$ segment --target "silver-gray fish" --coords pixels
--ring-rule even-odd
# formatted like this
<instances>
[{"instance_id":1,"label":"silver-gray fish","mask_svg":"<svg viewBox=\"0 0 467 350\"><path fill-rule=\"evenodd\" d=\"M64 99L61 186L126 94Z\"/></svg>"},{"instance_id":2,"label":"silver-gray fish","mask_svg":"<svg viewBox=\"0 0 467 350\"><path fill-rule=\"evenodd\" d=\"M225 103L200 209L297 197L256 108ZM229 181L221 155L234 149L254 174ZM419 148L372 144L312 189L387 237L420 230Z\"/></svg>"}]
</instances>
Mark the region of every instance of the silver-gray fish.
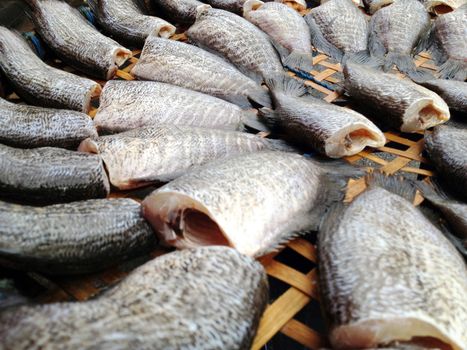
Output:
<instances>
[{"instance_id":1,"label":"silver-gray fish","mask_svg":"<svg viewBox=\"0 0 467 350\"><path fill-rule=\"evenodd\" d=\"M373 14L378 10L393 3L395 1L393 0L363 0L363 4L370 14Z\"/></svg>"},{"instance_id":2,"label":"silver-gray fish","mask_svg":"<svg viewBox=\"0 0 467 350\"><path fill-rule=\"evenodd\" d=\"M147 39L139 60L130 72L139 79L157 81L172 84L218 97L243 107L251 107L250 100L264 106L270 106L271 102L268 91L251 79L244 75L233 66L223 59L198 47L177 41L150 36Z\"/></svg>"},{"instance_id":3,"label":"silver-gray fish","mask_svg":"<svg viewBox=\"0 0 467 350\"><path fill-rule=\"evenodd\" d=\"M12 308L0 313L0 337L5 348L30 350L37 349L164 349L168 350L183 349L250 349L259 321L268 300L268 286L266 273L259 263L229 248L221 247L204 247L197 249L172 252L148 262L135 270L119 284L96 298L88 301L59 303Z\"/></svg>"},{"instance_id":4,"label":"silver-gray fish","mask_svg":"<svg viewBox=\"0 0 467 350\"><path fill-rule=\"evenodd\" d=\"M158 12L156 13L161 13L162 17L171 19L175 23L190 24L194 23L196 19L196 8L201 5L203 5L203 3L197 0L152 0Z\"/></svg>"},{"instance_id":5,"label":"silver-gray fish","mask_svg":"<svg viewBox=\"0 0 467 350\"><path fill-rule=\"evenodd\" d=\"M245 1L246 0L205 0L204 2L212 6L212 7L232 12L238 15L241 15Z\"/></svg>"},{"instance_id":6,"label":"silver-gray fish","mask_svg":"<svg viewBox=\"0 0 467 350\"><path fill-rule=\"evenodd\" d=\"M38 271L49 274L70 274L87 273L105 269L128 258L147 253L155 246L156 240L154 233L141 214L141 207L139 203L131 199L96 199L92 200L53 205L42 207L36 207L0 202L0 220L2 224L0 230L0 263L9 267L31 271Z\"/></svg>"},{"instance_id":7,"label":"silver-gray fish","mask_svg":"<svg viewBox=\"0 0 467 350\"><path fill-rule=\"evenodd\" d=\"M466 4L467 2L466 0L418 0L422 3L423 3L427 10L432 13L439 15L442 15L453 11L464 4Z\"/></svg>"},{"instance_id":8,"label":"silver-gray fish","mask_svg":"<svg viewBox=\"0 0 467 350\"><path fill-rule=\"evenodd\" d=\"M303 96L306 92L306 88L298 81L285 78L280 79L267 79L267 83L272 93L275 110L261 109L261 114L274 129L278 129L280 133L285 135L291 142L310 147L319 152L333 158L353 155L363 150L366 146L375 147L383 147L386 141L384 134L369 120L362 115L350 109L337 106L311 96Z\"/></svg>"},{"instance_id":9,"label":"silver-gray fish","mask_svg":"<svg viewBox=\"0 0 467 350\"><path fill-rule=\"evenodd\" d=\"M365 16L351 0L330 0L313 9L305 18L310 30L312 44L318 49L337 60L341 60L345 54L361 52L367 50L368 34L368 22Z\"/></svg>"},{"instance_id":10,"label":"silver-gray fish","mask_svg":"<svg viewBox=\"0 0 467 350\"><path fill-rule=\"evenodd\" d=\"M429 49L435 62L440 65L440 78L447 79L453 79L463 81L467 80L467 42L466 38L467 28L467 3L452 12L441 16L434 21L434 26L432 30L432 44Z\"/></svg>"},{"instance_id":11,"label":"silver-gray fish","mask_svg":"<svg viewBox=\"0 0 467 350\"><path fill-rule=\"evenodd\" d=\"M256 114L251 111L243 110L237 106L221 99L173 85L158 82L122 81L113 80L108 82L103 89L98 110L94 122L98 129L107 132L119 132L146 126L156 126L160 124L187 125L228 130L243 130L244 123L253 124L256 120Z\"/></svg>"},{"instance_id":12,"label":"silver-gray fish","mask_svg":"<svg viewBox=\"0 0 467 350\"><path fill-rule=\"evenodd\" d=\"M393 341L409 341L415 338L434 338L445 343L455 350L464 350L467 340L467 269L462 257L450 242L412 203L415 190L394 179L390 180L384 179L370 185L369 189L355 199L350 205L334 208L327 217L318 234L319 266L321 301L330 324L328 337L334 349L359 349L383 346Z\"/></svg>"},{"instance_id":13,"label":"silver-gray fish","mask_svg":"<svg viewBox=\"0 0 467 350\"><path fill-rule=\"evenodd\" d=\"M195 24L192 25L186 33L189 39L198 45L209 50L213 51L227 59L236 66L245 74L260 83L264 78L283 71L281 61L268 36L257 27L243 18L227 11L212 8L208 5L204 5L197 8L198 13Z\"/></svg>"},{"instance_id":14,"label":"silver-gray fish","mask_svg":"<svg viewBox=\"0 0 467 350\"><path fill-rule=\"evenodd\" d=\"M371 17L369 33L369 47L370 53L374 56L383 58L384 62L385 70L390 70L394 63L402 73L417 69L413 61L413 56L424 49L427 44L431 25L431 21L430 16L422 4L417 0L395 0L393 3L380 9Z\"/></svg>"},{"instance_id":15,"label":"silver-gray fish","mask_svg":"<svg viewBox=\"0 0 467 350\"><path fill-rule=\"evenodd\" d=\"M124 133L83 140L78 150L81 151L99 154L103 160L109 174L109 178L112 185L121 189L127 189L139 187L152 183L168 182L182 175L191 169L217 159L230 157L237 154L254 152L264 150L292 150L282 141L262 138L258 136L240 132L221 130L214 130L184 126L165 125L154 127L134 129Z\"/></svg>"},{"instance_id":16,"label":"silver-gray fish","mask_svg":"<svg viewBox=\"0 0 467 350\"><path fill-rule=\"evenodd\" d=\"M63 108L80 111L86 113L90 110L92 97L98 96L101 91L101 86L93 81L52 67L44 63L31 49L23 38L18 34L4 27L0 26L0 69L18 94L29 103L46 107Z\"/></svg>"},{"instance_id":17,"label":"silver-gray fish","mask_svg":"<svg viewBox=\"0 0 467 350\"><path fill-rule=\"evenodd\" d=\"M449 108L442 98L435 93L409 80L400 78L393 74L381 72L363 65L349 61L345 64L344 71L344 75L345 79L344 83L346 92L354 99L375 110L374 116L379 119L382 123L404 132L414 132L426 129L445 122L450 118Z\"/></svg>"},{"instance_id":18,"label":"silver-gray fish","mask_svg":"<svg viewBox=\"0 0 467 350\"><path fill-rule=\"evenodd\" d=\"M87 115L83 113L75 111L54 109L15 104L0 98L0 143L16 147L21 147L28 148L50 146L69 148L74 148L78 146L81 141L89 137L97 137L97 132L91 118Z\"/></svg>"},{"instance_id":19,"label":"silver-gray fish","mask_svg":"<svg viewBox=\"0 0 467 350\"><path fill-rule=\"evenodd\" d=\"M139 47L143 46L146 39L149 35L153 35L168 38L174 34L176 30L175 26L164 20L154 16L149 16L144 14L135 0L88 0L88 3L101 27L108 33L123 43Z\"/></svg>"},{"instance_id":20,"label":"silver-gray fish","mask_svg":"<svg viewBox=\"0 0 467 350\"><path fill-rule=\"evenodd\" d=\"M443 185L446 185L453 190L453 192L467 199L467 129L454 127L449 125L443 125L435 127L432 133L425 136L425 147L430 159L435 167L439 176L444 180Z\"/></svg>"},{"instance_id":21,"label":"silver-gray fish","mask_svg":"<svg viewBox=\"0 0 467 350\"><path fill-rule=\"evenodd\" d=\"M467 83L461 81L441 79L433 79L421 82L417 82L421 85L437 93L448 105L451 110L467 114Z\"/></svg>"},{"instance_id":22,"label":"silver-gray fish","mask_svg":"<svg viewBox=\"0 0 467 350\"><path fill-rule=\"evenodd\" d=\"M99 32L74 8L69 5L64 1L56 0L25 0L30 5L32 14L31 17L35 25L35 29L47 45L63 60L77 69L85 73L99 78L108 79L112 78L116 72L119 66L132 56L131 52L113 40L105 36Z\"/></svg>"},{"instance_id":23,"label":"silver-gray fish","mask_svg":"<svg viewBox=\"0 0 467 350\"><path fill-rule=\"evenodd\" d=\"M94 198L105 197L109 192L109 184L102 161L99 156L56 148L48 147L29 149L18 149L0 144L0 196L9 198L18 201L45 203L54 203Z\"/></svg>"},{"instance_id":24,"label":"silver-gray fish","mask_svg":"<svg viewBox=\"0 0 467 350\"><path fill-rule=\"evenodd\" d=\"M214 162L180 177L150 194L143 202L143 215L152 225L156 232L167 244L180 248L187 248L208 245L228 245L249 256L260 256L276 249L296 235L315 228L329 203L342 197L342 191L346 184L348 176L358 174L359 170L339 161L327 163L317 161L292 153L263 151L252 153Z\"/></svg>"},{"instance_id":25,"label":"silver-gray fish","mask_svg":"<svg viewBox=\"0 0 467 350\"><path fill-rule=\"evenodd\" d=\"M246 19L257 26L272 38L276 47L285 49L283 62L285 66L310 71L312 67L312 59L311 38L307 24L303 18L298 12L287 5L277 2L263 2L259 0L249 0L244 3L243 15Z\"/></svg>"}]
</instances>

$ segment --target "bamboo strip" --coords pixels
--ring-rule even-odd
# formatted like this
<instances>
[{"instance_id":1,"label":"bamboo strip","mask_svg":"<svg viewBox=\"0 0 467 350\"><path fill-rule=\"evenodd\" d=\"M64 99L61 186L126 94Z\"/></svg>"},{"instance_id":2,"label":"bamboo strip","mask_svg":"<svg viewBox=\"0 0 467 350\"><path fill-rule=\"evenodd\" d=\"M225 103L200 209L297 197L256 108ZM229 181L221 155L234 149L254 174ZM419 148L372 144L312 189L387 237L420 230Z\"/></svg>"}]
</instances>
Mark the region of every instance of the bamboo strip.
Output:
<instances>
[{"instance_id":1,"label":"bamboo strip","mask_svg":"<svg viewBox=\"0 0 467 350\"><path fill-rule=\"evenodd\" d=\"M324 337L312 329L308 327L302 323L294 319L289 320L280 331L284 334L293 339L304 346L314 350L319 349L325 346Z\"/></svg>"}]
</instances>

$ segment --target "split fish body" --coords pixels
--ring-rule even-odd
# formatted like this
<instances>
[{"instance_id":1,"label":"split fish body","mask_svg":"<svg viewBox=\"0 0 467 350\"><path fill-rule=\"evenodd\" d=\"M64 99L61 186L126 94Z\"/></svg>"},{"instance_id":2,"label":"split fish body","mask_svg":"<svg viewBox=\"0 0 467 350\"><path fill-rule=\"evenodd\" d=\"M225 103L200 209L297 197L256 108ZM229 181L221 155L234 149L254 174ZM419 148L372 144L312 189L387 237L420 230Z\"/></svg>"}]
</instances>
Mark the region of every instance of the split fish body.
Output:
<instances>
[{"instance_id":1,"label":"split fish body","mask_svg":"<svg viewBox=\"0 0 467 350\"><path fill-rule=\"evenodd\" d=\"M194 46L173 40L164 39L151 36L147 39L139 60L130 73L142 80L152 80L172 84L218 97L243 107L251 106L249 99L264 106L270 106L270 99L267 91L254 81L243 74L225 60L213 54Z\"/></svg>"},{"instance_id":2,"label":"split fish body","mask_svg":"<svg viewBox=\"0 0 467 350\"><path fill-rule=\"evenodd\" d=\"M132 56L131 52L113 40L105 36L99 32L74 8L69 5L64 1L56 0L27 0L32 12L32 18L36 30L44 41L58 56L71 65L87 74L104 79L109 79L113 77L119 66Z\"/></svg>"},{"instance_id":3,"label":"split fish body","mask_svg":"<svg viewBox=\"0 0 467 350\"><path fill-rule=\"evenodd\" d=\"M461 81L441 79L434 79L426 81L419 83L429 89L440 95L443 99L448 105L451 110L467 114L467 83Z\"/></svg>"},{"instance_id":4,"label":"split fish body","mask_svg":"<svg viewBox=\"0 0 467 350\"><path fill-rule=\"evenodd\" d=\"M204 3L197 0L152 0L155 5L157 13L161 12L166 17L170 19L175 23L190 24L190 25L194 23L196 19L196 8Z\"/></svg>"},{"instance_id":5,"label":"split fish body","mask_svg":"<svg viewBox=\"0 0 467 350\"><path fill-rule=\"evenodd\" d=\"M90 117L83 113L75 111L53 109L15 104L7 101L0 98L0 143L14 147L29 148L49 146L68 148L76 148L81 141L89 137L97 137L97 132Z\"/></svg>"},{"instance_id":6,"label":"split fish body","mask_svg":"<svg viewBox=\"0 0 467 350\"><path fill-rule=\"evenodd\" d=\"M168 38L174 34L176 29L173 25L166 21L157 17L145 15L134 0L90 0L88 3L96 17L99 24L104 28L106 32L125 43L136 46L142 46L148 36L153 35Z\"/></svg>"},{"instance_id":7,"label":"split fish body","mask_svg":"<svg viewBox=\"0 0 467 350\"><path fill-rule=\"evenodd\" d=\"M49 274L73 274L94 272L123 261L127 258L148 252L154 247L156 240L153 231L141 215L141 208L139 203L131 199L96 199L41 207L32 207L0 202L0 219L2 223L0 239L0 261L10 267L43 272Z\"/></svg>"},{"instance_id":8,"label":"split fish body","mask_svg":"<svg viewBox=\"0 0 467 350\"><path fill-rule=\"evenodd\" d=\"M450 118L449 108L442 98L435 93L411 81L399 78L393 74L383 73L365 66L348 61L344 67L345 89L350 96L379 112L374 114L379 118L381 122L404 132L414 132L426 129L445 122Z\"/></svg>"},{"instance_id":9,"label":"split fish body","mask_svg":"<svg viewBox=\"0 0 467 350\"><path fill-rule=\"evenodd\" d=\"M266 273L259 263L229 248L221 247L206 247L197 249L172 252L150 261L133 271L119 284L92 300L81 302L69 302L12 308L0 313L0 336L5 347L19 349L95 349L126 348L175 350L180 349L249 349L255 335L259 320L268 300L268 286Z\"/></svg>"},{"instance_id":10,"label":"split fish body","mask_svg":"<svg viewBox=\"0 0 467 350\"><path fill-rule=\"evenodd\" d=\"M0 145L0 193L2 197L29 202L48 203L66 202L85 199L104 197L109 193L109 184L102 161L98 156L70 151L58 148L46 147L30 149L19 149Z\"/></svg>"},{"instance_id":11,"label":"split fish body","mask_svg":"<svg viewBox=\"0 0 467 350\"><path fill-rule=\"evenodd\" d=\"M455 10L464 4L466 4L467 2L466 0L419 0L420 2L424 4L424 5L428 11L437 15L442 15Z\"/></svg>"},{"instance_id":12,"label":"split fish body","mask_svg":"<svg viewBox=\"0 0 467 350\"><path fill-rule=\"evenodd\" d=\"M126 189L138 187L153 183L167 182L182 175L191 169L220 158L225 158L242 153L246 153L274 149L283 150L292 149L279 140L272 140L241 132L208 129L182 126L163 125L155 127L136 129L123 133L84 140L79 147L79 151L85 151L99 154L103 160L109 175L110 183L120 189Z\"/></svg>"},{"instance_id":13,"label":"split fish body","mask_svg":"<svg viewBox=\"0 0 467 350\"><path fill-rule=\"evenodd\" d=\"M245 119L250 117L255 119L256 115L250 111L246 111L235 105L220 99L194 91L168 84L156 82L124 81L109 81L105 86L102 93L100 103L94 122L98 130L109 132L119 132L146 126L156 126L160 124L186 125L229 130L242 130Z\"/></svg>"},{"instance_id":14,"label":"split fish body","mask_svg":"<svg viewBox=\"0 0 467 350\"><path fill-rule=\"evenodd\" d=\"M86 113L90 110L92 97L98 96L101 91L100 85L93 81L49 66L42 61L31 49L26 42L19 34L0 26L0 69L13 86L15 90L23 99L32 104L47 107L71 109Z\"/></svg>"}]
</instances>

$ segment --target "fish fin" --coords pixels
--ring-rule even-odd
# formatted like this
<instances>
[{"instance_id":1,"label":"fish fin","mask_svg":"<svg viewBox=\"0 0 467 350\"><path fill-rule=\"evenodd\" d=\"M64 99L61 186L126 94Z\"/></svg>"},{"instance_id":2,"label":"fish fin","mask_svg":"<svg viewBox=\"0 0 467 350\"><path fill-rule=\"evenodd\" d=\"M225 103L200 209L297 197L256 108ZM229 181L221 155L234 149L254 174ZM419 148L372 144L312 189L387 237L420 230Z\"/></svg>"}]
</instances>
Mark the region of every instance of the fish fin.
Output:
<instances>
[{"instance_id":1,"label":"fish fin","mask_svg":"<svg viewBox=\"0 0 467 350\"><path fill-rule=\"evenodd\" d=\"M433 30L434 26L431 22L422 30L419 36L418 42L414 48L413 53L417 54L429 48L433 40Z\"/></svg>"},{"instance_id":2,"label":"fish fin","mask_svg":"<svg viewBox=\"0 0 467 350\"><path fill-rule=\"evenodd\" d=\"M434 75L426 71L423 71L419 69L415 69L406 73L409 78L415 82L419 84L422 84L430 80L436 79Z\"/></svg>"},{"instance_id":3,"label":"fish fin","mask_svg":"<svg viewBox=\"0 0 467 350\"><path fill-rule=\"evenodd\" d=\"M343 57L343 52L332 44L324 37L313 18L310 13L304 17L308 25L311 36L311 40L313 44L317 49L322 51L336 60L341 61Z\"/></svg>"},{"instance_id":4,"label":"fish fin","mask_svg":"<svg viewBox=\"0 0 467 350\"><path fill-rule=\"evenodd\" d=\"M297 150L293 147L283 140L277 139L266 139L265 137L264 141L267 143L268 149L273 150L287 152L297 152Z\"/></svg>"},{"instance_id":5,"label":"fish fin","mask_svg":"<svg viewBox=\"0 0 467 350\"><path fill-rule=\"evenodd\" d=\"M326 235L331 234L337 230L337 228L342 220L344 213L349 206L341 202L337 202L330 206L330 207L326 214L323 218L320 224L318 231L318 237L317 244L319 249L320 244L320 240Z\"/></svg>"},{"instance_id":6,"label":"fish fin","mask_svg":"<svg viewBox=\"0 0 467 350\"><path fill-rule=\"evenodd\" d=\"M269 40L278 54L280 58L282 63L285 64L284 62L289 55L289 50L284 47L284 46L270 38Z\"/></svg>"},{"instance_id":7,"label":"fish fin","mask_svg":"<svg viewBox=\"0 0 467 350\"><path fill-rule=\"evenodd\" d=\"M304 84L296 79L291 77L286 74L277 74L277 75L265 78L267 87L273 92L281 92L285 94L290 96L294 96L298 97L306 94L307 90Z\"/></svg>"},{"instance_id":8,"label":"fish fin","mask_svg":"<svg viewBox=\"0 0 467 350\"><path fill-rule=\"evenodd\" d=\"M385 55L387 52L387 50L380 38L376 33L376 31L372 29L373 25L373 21L371 19L370 24L369 34L368 41L368 49L372 56L376 56L380 57Z\"/></svg>"},{"instance_id":9,"label":"fish fin","mask_svg":"<svg viewBox=\"0 0 467 350\"><path fill-rule=\"evenodd\" d=\"M466 260L467 258L467 239L462 239L453 234L444 224L441 224L440 227L439 227L441 231L454 246L464 257Z\"/></svg>"},{"instance_id":10,"label":"fish fin","mask_svg":"<svg viewBox=\"0 0 467 350\"><path fill-rule=\"evenodd\" d=\"M254 81L258 84L260 85L263 83L264 79L262 75L256 72L251 71L243 67L239 66L235 66L240 72Z\"/></svg>"},{"instance_id":11,"label":"fish fin","mask_svg":"<svg viewBox=\"0 0 467 350\"><path fill-rule=\"evenodd\" d=\"M348 62L357 63L355 64L365 65L371 68L379 69L380 68L384 65L384 59L381 57L371 56L369 52L366 50L365 50L353 53L346 53L342 59L342 64L344 65Z\"/></svg>"},{"instance_id":12,"label":"fish fin","mask_svg":"<svg viewBox=\"0 0 467 350\"><path fill-rule=\"evenodd\" d=\"M263 123L262 123L260 119L256 113L250 110L246 110L244 111L243 112L243 116L242 121L244 126L258 131L269 131L268 127Z\"/></svg>"},{"instance_id":13,"label":"fish fin","mask_svg":"<svg viewBox=\"0 0 467 350\"><path fill-rule=\"evenodd\" d=\"M252 108L252 106L247 96L243 95L235 94L230 94L228 95L224 95L223 98L229 102L234 104L244 109Z\"/></svg>"},{"instance_id":14,"label":"fish fin","mask_svg":"<svg viewBox=\"0 0 467 350\"><path fill-rule=\"evenodd\" d=\"M424 198L430 202L434 203L438 203L440 201L450 200L449 199L448 195L439 187L437 183L432 183L431 187L427 182L421 181L416 181L415 184L422 194Z\"/></svg>"},{"instance_id":15,"label":"fish fin","mask_svg":"<svg viewBox=\"0 0 467 350\"><path fill-rule=\"evenodd\" d=\"M452 59L447 59L441 66L439 70L441 80L442 79L451 79L455 80L464 81L467 79L467 63L460 60Z\"/></svg>"},{"instance_id":16,"label":"fish fin","mask_svg":"<svg viewBox=\"0 0 467 350\"><path fill-rule=\"evenodd\" d=\"M254 102L262 106L267 107L271 107L272 105L271 99L269 93L269 91L260 87L261 88L254 91L248 93L248 98Z\"/></svg>"},{"instance_id":17,"label":"fish fin","mask_svg":"<svg viewBox=\"0 0 467 350\"><path fill-rule=\"evenodd\" d=\"M448 59L445 52L444 51L440 46L438 42L434 37L434 34L430 36L429 43L429 47L427 48L430 53L433 60L437 65L440 65Z\"/></svg>"},{"instance_id":18,"label":"fish fin","mask_svg":"<svg viewBox=\"0 0 467 350\"><path fill-rule=\"evenodd\" d=\"M383 71L390 71L394 64L398 68L400 72L405 73L413 71L417 69L413 60L409 55L405 55L391 52L385 56Z\"/></svg>"},{"instance_id":19,"label":"fish fin","mask_svg":"<svg viewBox=\"0 0 467 350\"><path fill-rule=\"evenodd\" d=\"M304 71L308 72L312 70L313 68L313 57L311 53L309 53L298 51L292 51L292 52L283 62L286 67L291 67Z\"/></svg>"},{"instance_id":20,"label":"fish fin","mask_svg":"<svg viewBox=\"0 0 467 350\"><path fill-rule=\"evenodd\" d=\"M261 108L257 111L261 121L271 129L275 129L277 125L278 121L278 113L273 110L269 108Z\"/></svg>"},{"instance_id":21,"label":"fish fin","mask_svg":"<svg viewBox=\"0 0 467 350\"><path fill-rule=\"evenodd\" d=\"M390 192L398 195L406 199L412 203L415 197L416 193L416 188L414 184L410 181L406 180L402 177L393 176L389 176L382 173L373 173L366 176L365 179L366 183L370 188L375 187L379 187L384 189Z\"/></svg>"}]
</instances>

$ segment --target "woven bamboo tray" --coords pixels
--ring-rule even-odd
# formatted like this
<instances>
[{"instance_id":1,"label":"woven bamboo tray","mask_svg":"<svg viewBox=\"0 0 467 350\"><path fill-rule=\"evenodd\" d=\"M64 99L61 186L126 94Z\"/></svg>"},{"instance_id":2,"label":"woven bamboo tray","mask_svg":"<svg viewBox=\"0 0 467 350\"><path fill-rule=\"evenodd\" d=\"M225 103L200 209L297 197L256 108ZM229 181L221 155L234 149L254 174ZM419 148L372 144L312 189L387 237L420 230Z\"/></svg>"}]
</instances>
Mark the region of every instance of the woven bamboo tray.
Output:
<instances>
[{"instance_id":1,"label":"woven bamboo tray","mask_svg":"<svg viewBox=\"0 0 467 350\"><path fill-rule=\"evenodd\" d=\"M252 349L317 349L326 346L325 327L320 313L317 273L317 258L314 233L291 241L282 251L264 257L260 259L268 274L271 288L270 302L262 318ZM422 154L424 147L423 133L407 134L389 131L385 135L388 143L383 147L376 149L367 149L354 156L345 158L348 162L390 174L399 174L405 177L423 179L433 175L433 171L428 161ZM27 273L24 277L34 282L29 282L41 286L41 292L35 297L38 302L82 301L95 296L124 278L130 271L148 260L169 252L170 249L159 247L152 253L100 273L82 276L52 278L34 273ZM319 54L314 57L315 70L310 72L316 82L309 80L304 83L309 86L327 102L342 101L346 104L346 100L332 89L333 85L339 82L342 76L341 66L323 54ZM125 67L117 72L116 79L133 80L129 72L138 60L140 51L134 51L134 56ZM365 183L361 180L350 180L345 200L350 200L365 189ZM416 57L416 65L429 70L437 70L427 53L423 53ZM145 192L140 190L135 192L115 192L110 195L114 197L135 197L141 199ZM183 40L184 34L177 34L172 39ZM67 70L74 71L55 61L55 65ZM419 204L424 199L419 195L416 200ZM96 111L94 108L89 115L94 116ZM18 99L13 93L9 98ZM103 86L106 82L99 81Z\"/></svg>"}]
</instances>

